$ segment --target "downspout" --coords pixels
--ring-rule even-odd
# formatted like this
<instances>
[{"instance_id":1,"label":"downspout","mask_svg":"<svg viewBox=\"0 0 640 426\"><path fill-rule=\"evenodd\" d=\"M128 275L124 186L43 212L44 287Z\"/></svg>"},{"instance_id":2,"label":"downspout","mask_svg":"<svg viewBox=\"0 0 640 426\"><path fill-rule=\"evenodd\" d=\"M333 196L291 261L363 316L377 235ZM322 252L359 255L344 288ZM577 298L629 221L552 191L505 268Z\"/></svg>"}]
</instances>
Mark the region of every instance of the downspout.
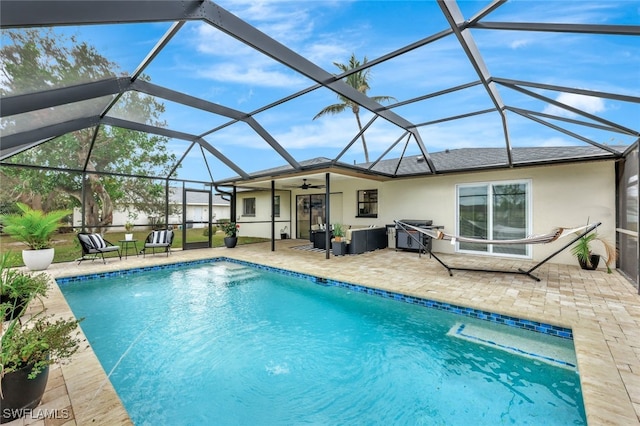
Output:
<instances>
[{"instance_id":1,"label":"downspout","mask_svg":"<svg viewBox=\"0 0 640 426\"><path fill-rule=\"evenodd\" d=\"M233 188L233 193L225 190L220 189L219 185L214 185L214 187L217 192L221 194L221 198L224 200L229 201L230 205L230 220L231 222L235 222L235 185Z\"/></svg>"}]
</instances>

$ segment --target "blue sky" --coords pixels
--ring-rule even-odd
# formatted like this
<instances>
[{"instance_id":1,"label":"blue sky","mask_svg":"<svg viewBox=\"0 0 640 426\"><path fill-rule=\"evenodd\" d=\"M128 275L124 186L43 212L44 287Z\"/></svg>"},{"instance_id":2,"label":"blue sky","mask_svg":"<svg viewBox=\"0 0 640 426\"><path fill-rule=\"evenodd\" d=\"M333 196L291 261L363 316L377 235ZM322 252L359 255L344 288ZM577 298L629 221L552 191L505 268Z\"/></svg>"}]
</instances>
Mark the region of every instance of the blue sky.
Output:
<instances>
[{"instance_id":1,"label":"blue sky","mask_svg":"<svg viewBox=\"0 0 640 426\"><path fill-rule=\"evenodd\" d=\"M434 1L227 1L217 3L330 73L338 71L333 62L346 63L351 54L373 60L406 45L449 28L441 10ZM631 95L640 96L640 44L637 36L594 35L512 31L472 30L472 34L491 76ZM312 81L201 22L188 22L145 72L152 82L244 112L250 112L312 85ZM336 94L323 88L254 116L257 121L299 161L320 156L335 158L357 133L356 120L351 112L311 120L323 107L337 102ZM399 102L479 79L453 35L371 68L369 95L393 96ZM636 1L509 1L483 20L502 21L589 24L640 24L640 2ZM85 39L130 74L164 33L170 24L138 24L113 26L70 27L62 29ZM495 112L418 128L428 152L465 147L505 147L505 139L499 114ZM249 173L286 163L246 125L240 122L204 138ZM393 109L412 123L423 123L494 107L482 85L477 87ZM537 89L529 90L583 109L593 114L637 130L640 122L640 109L637 104ZM509 112L507 117L513 146L581 145L585 143ZM175 129L199 135L230 120L165 102L167 110L163 118ZM366 133L371 159L375 159L403 134L401 130L379 118ZM578 119L574 114L500 86L498 90L505 105ZM633 137L563 123L568 129L597 142L608 144L631 143ZM200 153L191 156L180 172L181 177L204 179ZM484 1L459 1L463 16L468 19L490 2ZM362 145L357 141L341 159L348 163L363 162ZM208 155L216 180L231 176L235 173ZM179 154L188 143L171 140L172 149ZM386 158L399 157L405 144L403 140ZM420 153L412 141L407 147L407 155ZM372 114L362 111L362 122L368 122Z\"/></svg>"}]
</instances>

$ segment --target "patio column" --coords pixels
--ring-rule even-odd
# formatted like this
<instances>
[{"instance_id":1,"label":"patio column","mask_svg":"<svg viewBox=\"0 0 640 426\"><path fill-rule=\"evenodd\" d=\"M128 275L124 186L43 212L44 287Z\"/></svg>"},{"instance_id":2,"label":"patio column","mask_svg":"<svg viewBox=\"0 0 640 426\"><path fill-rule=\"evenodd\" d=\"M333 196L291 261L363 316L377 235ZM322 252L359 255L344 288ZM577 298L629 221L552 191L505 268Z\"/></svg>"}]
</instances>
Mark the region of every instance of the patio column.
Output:
<instances>
[{"instance_id":1,"label":"patio column","mask_svg":"<svg viewBox=\"0 0 640 426\"><path fill-rule=\"evenodd\" d=\"M271 251L275 251L275 182L273 179L271 182Z\"/></svg>"},{"instance_id":2,"label":"patio column","mask_svg":"<svg viewBox=\"0 0 640 426\"><path fill-rule=\"evenodd\" d=\"M330 259L331 247L330 208L330 173L326 173L325 178L325 185L326 189L325 196L325 204L326 208L325 215L325 239L326 255L326 259Z\"/></svg>"}]
</instances>

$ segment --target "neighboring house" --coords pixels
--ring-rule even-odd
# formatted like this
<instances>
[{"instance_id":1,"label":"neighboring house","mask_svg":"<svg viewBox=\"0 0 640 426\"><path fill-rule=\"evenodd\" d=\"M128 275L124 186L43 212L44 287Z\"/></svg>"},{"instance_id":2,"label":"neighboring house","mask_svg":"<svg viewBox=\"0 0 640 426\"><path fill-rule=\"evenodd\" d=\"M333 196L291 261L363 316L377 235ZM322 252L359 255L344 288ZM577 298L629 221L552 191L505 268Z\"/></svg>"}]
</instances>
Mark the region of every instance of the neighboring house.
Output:
<instances>
[{"instance_id":1,"label":"neighboring house","mask_svg":"<svg viewBox=\"0 0 640 426\"><path fill-rule=\"evenodd\" d=\"M208 194L204 192L191 192L189 195L183 222L183 214L169 215L169 224L179 227L185 222L188 228L204 228L208 220ZM149 227L159 218L150 217L145 213L134 210L130 211L120 208L113 213L113 225L119 230L124 229L124 224L129 221L133 223L137 226L145 227ZM213 222L230 219L230 203L219 195L215 194L212 197L212 217ZM170 193L169 201L172 206L172 211L174 207L181 209L183 201L183 192L179 190L172 191ZM74 227L80 227L82 223L80 209L76 208L73 215Z\"/></svg>"},{"instance_id":2,"label":"neighboring house","mask_svg":"<svg viewBox=\"0 0 640 426\"><path fill-rule=\"evenodd\" d=\"M486 169L494 165L504 164L504 149L487 148L450 150L432 154L432 161L438 165L438 170L450 170L450 173L424 175L428 165L421 156L405 157L399 165L397 159L382 161L375 166L376 171L392 170L397 167L415 176L408 178L365 178L341 175L338 169L326 169L313 176L306 176L315 183L323 184L325 172L330 172L330 223L340 222L348 226L391 225L398 219L433 220L434 225L442 225L447 233L489 232L488 238L514 237L513 228L524 229L527 235L548 233L555 227L575 227L598 221L603 223L598 229L598 234L612 242L616 242L616 168L614 159L582 162L549 163L549 158L572 158L590 147L554 147L550 148L513 148L513 154L520 162L525 160L532 166ZM293 238L307 238L312 224L325 221L325 188L308 189L293 188L289 190L278 189L279 205L276 221L276 239L280 228L287 225ZM236 208L243 235L270 237L270 191L264 189L266 181L260 190L238 192ZM433 251L444 253L465 253L528 259L540 262L570 240L566 238L561 242L539 245L523 245L503 250L501 246L466 246L445 241L434 241ZM575 259L567 249L552 260L557 263L575 264ZM294 179L281 174L276 182L283 186ZM471 163L478 166L478 171L458 172Z\"/></svg>"}]
</instances>

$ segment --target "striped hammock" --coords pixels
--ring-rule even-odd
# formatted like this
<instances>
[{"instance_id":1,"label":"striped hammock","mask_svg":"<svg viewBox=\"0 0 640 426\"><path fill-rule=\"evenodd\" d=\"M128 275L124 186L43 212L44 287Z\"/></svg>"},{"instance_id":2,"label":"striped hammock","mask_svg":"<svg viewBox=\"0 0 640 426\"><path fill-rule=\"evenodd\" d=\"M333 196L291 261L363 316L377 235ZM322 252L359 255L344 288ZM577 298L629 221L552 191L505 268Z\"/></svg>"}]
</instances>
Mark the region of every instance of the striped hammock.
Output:
<instances>
[{"instance_id":1,"label":"striped hammock","mask_svg":"<svg viewBox=\"0 0 640 426\"><path fill-rule=\"evenodd\" d=\"M452 235L438 230L425 229L418 227L399 221L394 222L403 228L415 230L428 236L434 239L443 240L449 240L453 243L458 242L486 244L544 244L552 242L571 234L583 231L589 228L594 228L598 225L592 224L574 228L569 228L559 227L546 234L535 234L519 239L512 239L496 240Z\"/></svg>"}]
</instances>

